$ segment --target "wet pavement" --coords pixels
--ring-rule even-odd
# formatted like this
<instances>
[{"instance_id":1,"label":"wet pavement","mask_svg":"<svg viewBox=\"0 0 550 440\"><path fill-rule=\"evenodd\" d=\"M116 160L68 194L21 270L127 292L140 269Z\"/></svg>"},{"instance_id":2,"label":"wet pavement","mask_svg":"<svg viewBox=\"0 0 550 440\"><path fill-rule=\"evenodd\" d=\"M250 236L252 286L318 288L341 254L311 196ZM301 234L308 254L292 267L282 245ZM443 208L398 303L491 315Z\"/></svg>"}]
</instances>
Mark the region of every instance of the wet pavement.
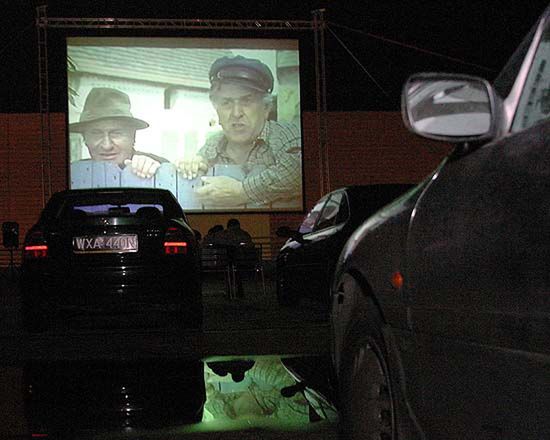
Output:
<instances>
[{"instance_id":1,"label":"wet pavement","mask_svg":"<svg viewBox=\"0 0 550 440\"><path fill-rule=\"evenodd\" d=\"M20 304L16 283L8 282L4 275L0 300L0 358L5 365L31 359L53 360L91 358L115 359L120 358L145 358L152 357L203 358L211 356L267 355L272 354L320 354L328 352L328 324L326 314L319 305L312 302L303 302L299 308L285 308L278 305L275 297L273 281L268 280L266 294L262 294L260 286L253 279L245 281L245 298L229 299L225 294L221 280L207 279L204 284L204 324L202 332L184 331L177 329L148 329L90 330L50 332L34 335L27 335L21 329Z\"/></svg>"},{"instance_id":2,"label":"wet pavement","mask_svg":"<svg viewBox=\"0 0 550 440\"><path fill-rule=\"evenodd\" d=\"M299 357L314 365L328 361L328 325L325 312L317 304L305 302L297 309L280 308L275 298L273 281L269 279L265 295L255 279L245 280L245 298L231 300L225 296L222 281L214 279L206 280L204 287L204 332L183 332L179 330L141 330L49 332L45 334L29 336L20 329L19 299L16 284L3 275L0 279L0 379L0 437L17 438L41 438L36 416L29 416L29 370L42 372L34 378L43 383L59 380L66 383L62 375L42 376L44 370L62 371L65 366L84 362L86 373L93 374L96 368L112 371L127 371L149 365L161 366L168 362L181 363L182 367L199 362L201 374L194 390L204 389L204 405L200 423L183 422L159 424L153 428L126 421L112 429L98 417L95 427L70 434L67 438L120 439L175 439L180 438L237 439L337 439L337 413L333 404L323 391L307 388L292 391L297 382L285 364L285 360ZM155 407L169 409L186 407L172 395L158 396L164 388L155 383L160 391L144 401L143 383L134 394L142 398L135 408L145 408L143 402L155 401ZM132 377L118 375L118 381L101 383L96 389L68 387L88 396L81 405L84 409L96 391L104 399L107 392L132 382ZM53 405L53 415L67 417L61 404L67 396L59 391ZM132 394L122 404L117 390L116 406L109 400L110 411L130 402ZM184 382L176 382L176 391L185 389ZM120 408L116 414L127 414ZM79 412L69 415L71 421ZM55 438L50 431L46 438Z\"/></svg>"}]
</instances>

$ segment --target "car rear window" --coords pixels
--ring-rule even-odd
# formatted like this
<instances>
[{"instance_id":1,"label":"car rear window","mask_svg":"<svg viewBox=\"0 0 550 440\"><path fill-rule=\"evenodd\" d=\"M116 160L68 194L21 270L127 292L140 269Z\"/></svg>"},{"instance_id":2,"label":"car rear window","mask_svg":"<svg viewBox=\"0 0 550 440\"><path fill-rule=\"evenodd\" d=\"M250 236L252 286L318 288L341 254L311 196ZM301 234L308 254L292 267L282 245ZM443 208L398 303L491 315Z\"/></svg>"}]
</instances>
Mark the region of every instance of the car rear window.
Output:
<instances>
[{"instance_id":1,"label":"car rear window","mask_svg":"<svg viewBox=\"0 0 550 440\"><path fill-rule=\"evenodd\" d=\"M152 218L160 216L166 218L179 218L187 222L186 216L175 198L167 191L149 191L145 192L131 191L94 191L70 190L56 193L50 199L41 214L39 222L46 223L52 221L61 220L70 216L90 217L95 216L140 216L148 218Z\"/></svg>"},{"instance_id":2,"label":"car rear window","mask_svg":"<svg viewBox=\"0 0 550 440\"><path fill-rule=\"evenodd\" d=\"M72 216L76 213L83 212L87 217L100 216L133 216L137 214L162 215L164 212L164 207L160 204L150 204L138 203L116 204L105 203L89 204L91 203L81 204L76 204L66 207L69 208L65 210L64 215Z\"/></svg>"}]
</instances>

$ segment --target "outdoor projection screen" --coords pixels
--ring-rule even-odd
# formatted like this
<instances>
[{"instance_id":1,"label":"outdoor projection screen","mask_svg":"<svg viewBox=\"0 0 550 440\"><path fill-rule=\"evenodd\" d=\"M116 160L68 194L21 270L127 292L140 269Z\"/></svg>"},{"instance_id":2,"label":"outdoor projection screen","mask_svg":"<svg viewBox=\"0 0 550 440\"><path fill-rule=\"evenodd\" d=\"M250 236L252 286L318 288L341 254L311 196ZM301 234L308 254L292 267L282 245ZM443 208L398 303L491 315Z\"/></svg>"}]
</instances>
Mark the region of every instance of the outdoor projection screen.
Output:
<instances>
[{"instance_id":1,"label":"outdoor projection screen","mask_svg":"<svg viewBox=\"0 0 550 440\"><path fill-rule=\"evenodd\" d=\"M301 118L298 40L252 39L89 37L68 37L67 41L69 160L70 189L101 187L150 187L170 189L186 212L259 211L302 211L303 205Z\"/></svg>"}]
</instances>

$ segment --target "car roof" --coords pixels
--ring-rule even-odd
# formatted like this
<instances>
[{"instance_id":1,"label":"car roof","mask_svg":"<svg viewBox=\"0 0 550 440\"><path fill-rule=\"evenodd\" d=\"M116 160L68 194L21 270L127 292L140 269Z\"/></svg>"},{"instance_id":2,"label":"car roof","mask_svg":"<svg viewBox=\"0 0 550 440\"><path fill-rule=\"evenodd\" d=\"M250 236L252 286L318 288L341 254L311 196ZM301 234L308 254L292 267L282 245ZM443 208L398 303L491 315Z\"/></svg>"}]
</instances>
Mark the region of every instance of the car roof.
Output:
<instances>
[{"instance_id":1,"label":"car roof","mask_svg":"<svg viewBox=\"0 0 550 440\"><path fill-rule=\"evenodd\" d=\"M331 192L345 191L351 199L350 202L354 200L361 201L371 198L381 197L386 196L394 198L394 193L398 195L417 185L415 184L391 184L383 184L361 185L353 185L347 186L337 189Z\"/></svg>"},{"instance_id":2,"label":"car roof","mask_svg":"<svg viewBox=\"0 0 550 440\"><path fill-rule=\"evenodd\" d=\"M52 197L65 197L73 195L77 196L89 194L91 195L100 194L122 194L126 193L133 194L145 193L152 194L156 193L161 194L170 194L170 190L155 188L140 188L132 187L128 188L115 187L111 188L98 188L76 189L72 189L64 190L54 193Z\"/></svg>"},{"instance_id":3,"label":"car roof","mask_svg":"<svg viewBox=\"0 0 550 440\"><path fill-rule=\"evenodd\" d=\"M119 188L100 188L78 189L73 189L65 190L54 193L48 202L48 204L54 204L61 200L70 200L90 198L101 198L102 195L109 197L119 195L123 197L126 196L132 196L145 195L149 197L158 197L159 201L161 200L166 201L171 200L177 204L178 202L169 190L153 188Z\"/></svg>"},{"instance_id":4,"label":"car roof","mask_svg":"<svg viewBox=\"0 0 550 440\"><path fill-rule=\"evenodd\" d=\"M88 200L101 199L101 195L109 198L119 195L123 198L127 196L131 198L142 195L149 199L153 199L164 205L168 208L167 215L171 217L178 217L183 218L187 221L186 217L182 209L177 200L169 190L154 188L119 188L101 188L79 189L70 189L57 192L52 195L41 215L41 220L45 221L55 215L65 203L73 203L79 200Z\"/></svg>"}]
</instances>

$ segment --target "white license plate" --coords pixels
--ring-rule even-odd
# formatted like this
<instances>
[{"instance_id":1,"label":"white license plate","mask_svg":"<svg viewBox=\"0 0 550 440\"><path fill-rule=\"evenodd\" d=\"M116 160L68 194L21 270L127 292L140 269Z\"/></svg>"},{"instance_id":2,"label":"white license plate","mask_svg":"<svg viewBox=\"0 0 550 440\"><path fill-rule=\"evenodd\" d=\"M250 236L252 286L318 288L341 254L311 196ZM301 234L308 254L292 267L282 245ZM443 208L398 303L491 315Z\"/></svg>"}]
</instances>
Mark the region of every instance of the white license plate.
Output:
<instances>
[{"instance_id":1,"label":"white license plate","mask_svg":"<svg viewBox=\"0 0 550 440\"><path fill-rule=\"evenodd\" d=\"M118 235L85 236L77 237L73 237L73 253L115 253L138 252L138 238L137 234L120 234Z\"/></svg>"}]
</instances>

